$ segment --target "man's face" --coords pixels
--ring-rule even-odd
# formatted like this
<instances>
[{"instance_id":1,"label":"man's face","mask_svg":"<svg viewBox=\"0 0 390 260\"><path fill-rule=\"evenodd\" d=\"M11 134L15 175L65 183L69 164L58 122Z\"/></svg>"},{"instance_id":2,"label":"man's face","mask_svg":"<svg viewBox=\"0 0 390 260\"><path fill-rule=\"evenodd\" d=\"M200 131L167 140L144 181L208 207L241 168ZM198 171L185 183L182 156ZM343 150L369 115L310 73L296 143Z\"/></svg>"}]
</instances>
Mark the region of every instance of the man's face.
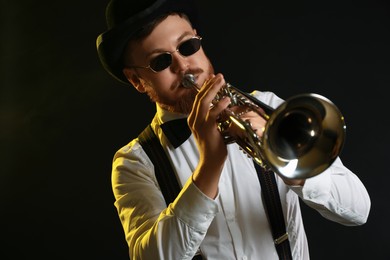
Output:
<instances>
[{"instance_id":1,"label":"man's face","mask_svg":"<svg viewBox=\"0 0 390 260\"><path fill-rule=\"evenodd\" d=\"M188 21L177 15L170 15L158 25L157 25L150 35L143 40L138 42L130 42L131 53L129 53L132 65L147 67L152 59L161 54L167 52L171 53L172 61L171 65L159 72L155 72L148 68L124 68L125 74L138 91L147 93L153 102L158 102L160 106L170 111L187 114L191 111L194 98L197 92L196 90L183 87L181 83L184 74L191 73L196 76L199 88L208 77L214 73L210 63L202 48L193 54L188 56L181 55L179 51L176 51L179 45L192 37L196 36L196 32L191 26Z\"/></svg>"}]
</instances>

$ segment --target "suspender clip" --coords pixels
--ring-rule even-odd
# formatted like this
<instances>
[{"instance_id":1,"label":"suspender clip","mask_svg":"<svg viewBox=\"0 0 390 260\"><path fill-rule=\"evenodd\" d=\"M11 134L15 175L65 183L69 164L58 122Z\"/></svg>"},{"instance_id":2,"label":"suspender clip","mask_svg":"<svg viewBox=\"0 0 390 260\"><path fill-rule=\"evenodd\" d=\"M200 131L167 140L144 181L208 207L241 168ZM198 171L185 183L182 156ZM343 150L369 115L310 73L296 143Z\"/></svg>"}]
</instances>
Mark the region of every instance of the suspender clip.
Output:
<instances>
[{"instance_id":1,"label":"suspender clip","mask_svg":"<svg viewBox=\"0 0 390 260\"><path fill-rule=\"evenodd\" d=\"M288 234L287 232L278 238L274 240L274 243L277 245L281 244L283 242L288 239Z\"/></svg>"}]
</instances>

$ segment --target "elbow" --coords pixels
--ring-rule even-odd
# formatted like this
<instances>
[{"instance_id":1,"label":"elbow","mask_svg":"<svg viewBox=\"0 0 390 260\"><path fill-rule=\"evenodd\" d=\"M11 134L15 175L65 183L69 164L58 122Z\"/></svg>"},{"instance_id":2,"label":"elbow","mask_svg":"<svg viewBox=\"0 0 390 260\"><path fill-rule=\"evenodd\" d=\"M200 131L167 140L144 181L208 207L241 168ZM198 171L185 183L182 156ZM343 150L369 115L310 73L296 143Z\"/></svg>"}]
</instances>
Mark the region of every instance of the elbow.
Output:
<instances>
[{"instance_id":1,"label":"elbow","mask_svg":"<svg viewBox=\"0 0 390 260\"><path fill-rule=\"evenodd\" d=\"M364 203L364 207L362 207L360 211L361 219L358 224L358 225L362 225L366 223L368 221L369 213L370 215L371 205L371 201L369 196L367 193L366 199L366 203Z\"/></svg>"},{"instance_id":2,"label":"elbow","mask_svg":"<svg viewBox=\"0 0 390 260\"><path fill-rule=\"evenodd\" d=\"M358 222L357 221L357 225L362 225L366 223L367 223L369 217L370 211L370 205L368 205L365 210L361 212L361 216Z\"/></svg>"},{"instance_id":3,"label":"elbow","mask_svg":"<svg viewBox=\"0 0 390 260\"><path fill-rule=\"evenodd\" d=\"M366 215L361 216L358 218L356 218L353 224L355 226L360 226L365 224L366 222L367 224L368 219L368 215L370 214L366 214Z\"/></svg>"},{"instance_id":4,"label":"elbow","mask_svg":"<svg viewBox=\"0 0 390 260\"><path fill-rule=\"evenodd\" d=\"M369 200L368 203L367 203L356 212L352 215L355 217L350 218L350 220L348 224L345 225L354 226L360 226L366 224L368 220L370 212L371 204Z\"/></svg>"}]
</instances>

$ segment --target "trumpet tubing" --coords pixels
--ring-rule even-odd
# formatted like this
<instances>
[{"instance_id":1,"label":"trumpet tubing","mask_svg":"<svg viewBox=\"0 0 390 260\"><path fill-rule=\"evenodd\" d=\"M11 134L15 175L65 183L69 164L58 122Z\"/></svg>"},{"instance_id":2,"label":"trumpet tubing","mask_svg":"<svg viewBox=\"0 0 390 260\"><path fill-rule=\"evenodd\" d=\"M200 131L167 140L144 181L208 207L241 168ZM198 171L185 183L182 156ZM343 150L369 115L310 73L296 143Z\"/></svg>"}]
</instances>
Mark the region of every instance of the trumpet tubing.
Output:
<instances>
[{"instance_id":1,"label":"trumpet tubing","mask_svg":"<svg viewBox=\"0 0 390 260\"><path fill-rule=\"evenodd\" d=\"M218 93L214 101L217 102L225 96L229 97L231 101L229 107L244 106L249 110L255 112L265 119L266 123L263 135L259 137L249 123L241 119L239 115L227 108L217 122L218 128L226 143L237 143L244 153L253 158L256 163L266 170L273 170L276 174L289 179L306 179L320 174L330 166L341 152L345 139L346 129L344 118L337 107L328 99L320 95L311 93L297 95L287 99L275 109L260 101L249 94L242 91L227 83ZM198 88L195 81L195 77L191 74L186 74L183 79L183 86Z\"/></svg>"}]
</instances>

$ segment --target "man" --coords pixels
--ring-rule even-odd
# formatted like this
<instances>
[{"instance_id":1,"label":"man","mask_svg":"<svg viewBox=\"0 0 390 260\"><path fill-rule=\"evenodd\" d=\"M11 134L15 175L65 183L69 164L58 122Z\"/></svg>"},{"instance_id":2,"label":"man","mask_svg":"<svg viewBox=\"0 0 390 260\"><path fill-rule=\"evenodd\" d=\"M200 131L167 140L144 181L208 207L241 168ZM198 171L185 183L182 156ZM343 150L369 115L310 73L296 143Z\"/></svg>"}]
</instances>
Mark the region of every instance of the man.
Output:
<instances>
[{"instance_id":1,"label":"man","mask_svg":"<svg viewBox=\"0 0 390 260\"><path fill-rule=\"evenodd\" d=\"M249 122L258 136L262 136L266 121L256 113L240 107L230 108L231 99L225 96L216 102L216 95L227 84L222 74L215 73L212 65L201 45L201 38L196 29L196 12L190 0L112 0L108 5L106 15L109 29L98 37L97 44L98 53L104 67L115 79L136 88L138 92L147 94L156 105L157 113L150 124L168 158L168 163L173 166L173 178L177 179L181 188L180 193L171 203L164 200L163 188L156 178L156 173L162 165L154 165L137 137L122 148L114 155L112 175L112 186L115 197L115 203L124 231L131 259L190 259L199 254L205 259L279 259L263 199L262 190L253 160L243 153L237 143L226 144L216 124L228 109L232 109L244 121ZM337 157L330 167L320 174L310 178L286 178L276 174L276 179L286 227L286 242L291 250L293 259L309 259L309 251L300 210L299 199L319 212L323 217L347 226L365 224L370 208L370 198L365 188L356 175L343 165ZM176 145L163 130L163 123L185 117L192 133L189 138ZM284 102L271 92L254 91L252 95L274 109ZM184 77L191 73L195 78L194 87L188 87Z\"/></svg>"}]
</instances>

